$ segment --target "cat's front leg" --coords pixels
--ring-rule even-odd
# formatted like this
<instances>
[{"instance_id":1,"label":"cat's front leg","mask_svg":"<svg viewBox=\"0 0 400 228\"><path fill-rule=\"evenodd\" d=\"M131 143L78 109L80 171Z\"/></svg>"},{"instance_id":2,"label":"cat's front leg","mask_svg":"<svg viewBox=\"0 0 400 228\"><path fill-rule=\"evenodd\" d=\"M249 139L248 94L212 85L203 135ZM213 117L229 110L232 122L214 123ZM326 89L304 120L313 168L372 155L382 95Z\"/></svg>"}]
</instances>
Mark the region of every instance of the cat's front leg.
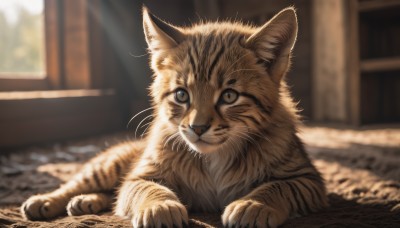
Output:
<instances>
[{"instance_id":1,"label":"cat's front leg","mask_svg":"<svg viewBox=\"0 0 400 228\"><path fill-rule=\"evenodd\" d=\"M299 214L306 214L317 210L328 205L325 193L325 189L322 183L319 179L315 180L303 177L295 179L265 183L254 189L251 193L240 199L233 202L226 207L222 217L223 225L229 227L276 227L282 224L288 219L290 215Z\"/></svg>"},{"instance_id":2,"label":"cat's front leg","mask_svg":"<svg viewBox=\"0 0 400 228\"><path fill-rule=\"evenodd\" d=\"M171 190L166 187L151 181L147 181L142 179L127 179L121 187L116 203L115 214L123 217L127 217L131 219L133 227L188 227L188 215L185 207Z\"/></svg>"},{"instance_id":3,"label":"cat's front leg","mask_svg":"<svg viewBox=\"0 0 400 228\"><path fill-rule=\"evenodd\" d=\"M33 220L44 220L54 218L67 212L66 207L71 198L81 194L98 193L108 191L112 191L126 171L128 169L130 162L134 161L142 148L141 141L134 144L126 143L119 144L108 149L98 156L94 158L84 166L82 171L76 175L69 181L54 191L49 193L36 195L31 197L24 202L21 207L21 213L26 219ZM69 211L68 213L72 215L76 214ZM89 198L84 201L90 200Z\"/></svg>"}]
</instances>

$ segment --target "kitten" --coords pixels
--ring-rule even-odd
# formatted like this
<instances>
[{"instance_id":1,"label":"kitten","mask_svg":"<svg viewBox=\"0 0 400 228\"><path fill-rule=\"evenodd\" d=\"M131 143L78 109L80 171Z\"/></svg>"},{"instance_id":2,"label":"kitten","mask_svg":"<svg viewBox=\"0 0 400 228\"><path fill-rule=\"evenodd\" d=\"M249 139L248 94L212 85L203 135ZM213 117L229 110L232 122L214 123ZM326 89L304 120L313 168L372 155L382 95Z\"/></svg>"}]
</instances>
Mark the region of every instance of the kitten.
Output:
<instances>
[{"instance_id":1,"label":"kitten","mask_svg":"<svg viewBox=\"0 0 400 228\"><path fill-rule=\"evenodd\" d=\"M109 149L89 162L81 173L55 191L29 198L20 209L27 219L38 220L51 218L61 215L66 211L70 215L79 215L98 212L111 207L111 196L104 192L117 189L117 199L115 203L115 214L131 219L134 227L184 226L188 224L188 211L203 212L221 212L223 225L231 227L276 227L293 215L303 215L327 206L326 190L320 174L311 163L296 132L296 126L299 122L296 109L289 94L284 78L290 64L291 51L297 37L297 20L294 8L286 8L261 27L253 27L237 23L221 22L200 24L187 28L174 27L151 15L145 7L143 13L145 35L151 55L151 66L155 73L151 89L154 120L147 137L140 141L123 143Z\"/></svg>"}]
</instances>

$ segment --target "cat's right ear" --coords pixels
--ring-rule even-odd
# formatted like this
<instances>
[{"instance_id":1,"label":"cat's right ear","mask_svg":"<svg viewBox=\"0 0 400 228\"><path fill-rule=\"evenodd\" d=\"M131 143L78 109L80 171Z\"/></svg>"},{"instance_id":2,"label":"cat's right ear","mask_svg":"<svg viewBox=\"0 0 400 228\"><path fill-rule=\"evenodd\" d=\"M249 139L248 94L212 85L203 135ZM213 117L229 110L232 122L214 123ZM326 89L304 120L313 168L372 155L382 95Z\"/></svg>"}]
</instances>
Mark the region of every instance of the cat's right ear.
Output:
<instances>
[{"instance_id":1,"label":"cat's right ear","mask_svg":"<svg viewBox=\"0 0 400 228\"><path fill-rule=\"evenodd\" d=\"M143 24L145 36L147 43L149 47L150 51L164 50L173 48L180 44L185 38L185 36L182 31L178 28L165 22L160 19L156 17L148 11L147 7L143 6Z\"/></svg>"},{"instance_id":2,"label":"cat's right ear","mask_svg":"<svg viewBox=\"0 0 400 228\"><path fill-rule=\"evenodd\" d=\"M296 40L298 29L296 12L292 6L283 10L276 15L269 21L261 27L252 35L246 40L246 46L254 51L257 56L266 67L275 82L280 84L280 81L287 71L290 65L291 53Z\"/></svg>"}]
</instances>

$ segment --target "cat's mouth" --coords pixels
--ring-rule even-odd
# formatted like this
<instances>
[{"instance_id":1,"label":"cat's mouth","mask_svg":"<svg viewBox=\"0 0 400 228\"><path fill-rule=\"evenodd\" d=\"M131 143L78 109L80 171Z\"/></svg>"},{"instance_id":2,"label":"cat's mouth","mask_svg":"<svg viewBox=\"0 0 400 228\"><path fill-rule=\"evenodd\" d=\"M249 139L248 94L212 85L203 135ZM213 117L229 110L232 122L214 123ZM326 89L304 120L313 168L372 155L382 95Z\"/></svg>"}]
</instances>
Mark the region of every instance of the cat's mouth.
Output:
<instances>
[{"instance_id":1,"label":"cat's mouth","mask_svg":"<svg viewBox=\"0 0 400 228\"><path fill-rule=\"evenodd\" d=\"M207 134L206 134L199 136L189 131L181 130L180 133L181 136L189 147L193 150L199 153L212 153L218 151L221 147L227 140L228 137L217 137Z\"/></svg>"},{"instance_id":2,"label":"cat's mouth","mask_svg":"<svg viewBox=\"0 0 400 228\"><path fill-rule=\"evenodd\" d=\"M200 138L194 143L199 144L214 145L218 143L208 142Z\"/></svg>"},{"instance_id":3,"label":"cat's mouth","mask_svg":"<svg viewBox=\"0 0 400 228\"><path fill-rule=\"evenodd\" d=\"M211 153L217 151L220 147L226 140L226 138L223 139L215 142L209 141L207 141L201 138L199 138L194 142L188 142L189 146L196 151L200 153Z\"/></svg>"}]
</instances>

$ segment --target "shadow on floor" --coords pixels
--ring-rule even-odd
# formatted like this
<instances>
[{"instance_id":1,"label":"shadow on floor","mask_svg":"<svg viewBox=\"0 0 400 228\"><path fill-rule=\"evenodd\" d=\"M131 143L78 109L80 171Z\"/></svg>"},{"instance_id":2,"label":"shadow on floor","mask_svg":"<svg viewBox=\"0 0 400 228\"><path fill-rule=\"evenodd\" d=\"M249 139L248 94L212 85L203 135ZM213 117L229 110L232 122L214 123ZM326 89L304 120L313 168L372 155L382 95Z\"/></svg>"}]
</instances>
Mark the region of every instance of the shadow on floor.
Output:
<instances>
[{"instance_id":1,"label":"shadow on floor","mask_svg":"<svg viewBox=\"0 0 400 228\"><path fill-rule=\"evenodd\" d=\"M334 193L330 193L329 196L330 207L319 212L302 217L291 219L282 226L284 228L294 227L303 228L318 227L352 227L368 228L377 227L399 227L400 221L400 202L397 202L398 208L394 209L396 202L386 203L378 202L360 203L355 200L349 200L345 199L341 196Z\"/></svg>"},{"instance_id":2,"label":"shadow on floor","mask_svg":"<svg viewBox=\"0 0 400 228\"><path fill-rule=\"evenodd\" d=\"M355 143L350 143L344 148L330 148L314 146L307 146L307 150L313 159L322 159L326 161L339 163L344 166L354 169L361 169L369 171L386 180L400 181L400 148L387 146L366 145Z\"/></svg>"}]
</instances>

